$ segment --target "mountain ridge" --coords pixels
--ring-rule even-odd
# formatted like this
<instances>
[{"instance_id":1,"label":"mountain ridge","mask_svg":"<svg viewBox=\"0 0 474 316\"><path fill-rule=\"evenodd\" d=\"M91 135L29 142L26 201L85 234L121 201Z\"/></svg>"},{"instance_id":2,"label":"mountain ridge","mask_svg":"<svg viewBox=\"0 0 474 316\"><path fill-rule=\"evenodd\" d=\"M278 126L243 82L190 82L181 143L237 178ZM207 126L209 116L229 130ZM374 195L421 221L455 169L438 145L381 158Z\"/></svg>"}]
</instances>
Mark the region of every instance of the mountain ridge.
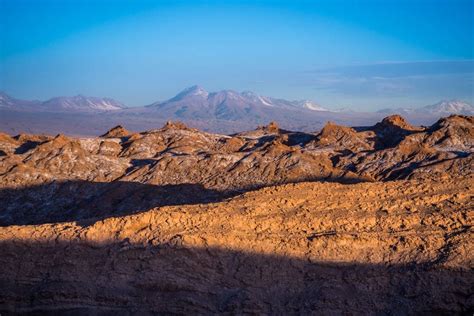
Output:
<instances>
[{"instance_id":1,"label":"mountain ridge","mask_svg":"<svg viewBox=\"0 0 474 316\"><path fill-rule=\"evenodd\" d=\"M262 115L261 111L268 107L289 111L300 109L314 111L321 111L332 112L320 106L315 102L307 100L303 100L291 101L259 95L251 91L238 92L233 90L222 90L214 92L209 92L197 84L181 91L175 96L165 101L155 102L146 106L146 108L169 111L168 116L175 115L179 118L195 117L196 115L199 117L233 119L241 119L246 116L256 115L257 116Z\"/></svg>"},{"instance_id":2,"label":"mountain ridge","mask_svg":"<svg viewBox=\"0 0 474 316\"><path fill-rule=\"evenodd\" d=\"M15 110L29 111L62 112L90 112L96 111L100 112L121 110L127 108L123 104L111 98L91 97L82 95L54 97L45 101L33 100L22 100L14 98L4 92L0 92L0 108Z\"/></svg>"},{"instance_id":3,"label":"mountain ridge","mask_svg":"<svg viewBox=\"0 0 474 316\"><path fill-rule=\"evenodd\" d=\"M29 110L68 111L80 111L80 109L105 111L110 110L138 109L147 108L162 107L170 103L181 101L193 102L193 98L197 98L204 102L202 105L210 106L203 100L210 99L209 103L214 106L224 100L230 100L239 101L241 106L271 106L287 109L306 109L306 110L336 113L345 112L338 110L330 110L311 100L294 100L292 101L278 98L263 96L251 91L247 91L239 92L229 89L213 92L209 92L199 85L194 85L184 89L171 98L164 101L158 101L142 106L128 107L120 102L108 97L99 97L79 95L69 96L53 97L45 101L16 99L3 91L0 91L0 108L11 107L13 110L15 105L36 105ZM426 111L441 115L457 114L464 115L474 115L474 106L464 101L457 99L451 99L449 100L440 100L439 102L420 107L392 108L386 108L375 111L378 113L409 114L410 112L421 113L426 113Z\"/></svg>"},{"instance_id":4,"label":"mountain ridge","mask_svg":"<svg viewBox=\"0 0 474 316\"><path fill-rule=\"evenodd\" d=\"M232 90L223 90L210 93L198 85L183 90L168 100L152 103L147 106L125 108L120 102L107 98L86 97L82 96L53 98L46 101L34 101L19 100L4 94L0 96L0 126L11 133L64 133L72 135L99 135L103 133L103 126L125 125L135 131L155 128L170 120L181 120L190 126L218 133L231 134L276 120L282 128L293 130L312 131L323 127L325 122L330 121L343 125L358 126L367 126L375 124L388 114L401 114L415 124L422 125L431 125L441 117L457 112L458 107L447 107L444 112L434 111L429 109L417 111L391 110L385 112L329 111L312 101L292 101L262 96L250 91L239 92Z\"/></svg>"},{"instance_id":5,"label":"mountain ridge","mask_svg":"<svg viewBox=\"0 0 474 316\"><path fill-rule=\"evenodd\" d=\"M393 108L388 108L382 109L377 112L387 114L393 114L397 113L406 115L412 113L418 113L422 114L427 112L433 114L440 115L440 116L452 114L467 115L474 115L474 106L467 102L461 100L455 99L449 100L442 100L434 104L426 105L421 107Z\"/></svg>"}]
</instances>

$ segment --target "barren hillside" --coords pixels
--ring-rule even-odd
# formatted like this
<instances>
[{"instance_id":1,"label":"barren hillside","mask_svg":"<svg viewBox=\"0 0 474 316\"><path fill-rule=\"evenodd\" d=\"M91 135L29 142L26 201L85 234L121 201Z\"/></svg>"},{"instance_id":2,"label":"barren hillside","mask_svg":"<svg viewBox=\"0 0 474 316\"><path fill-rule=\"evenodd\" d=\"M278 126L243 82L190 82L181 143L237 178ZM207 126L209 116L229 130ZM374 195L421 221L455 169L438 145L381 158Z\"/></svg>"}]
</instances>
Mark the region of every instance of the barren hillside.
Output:
<instances>
[{"instance_id":1,"label":"barren hillside","mask_svg":"<svg viewBox=\"0 0 474 316\"><path fill-rule=\"evenodd\" d=\"M12 312L100 312L184 314L246 313L283 314L459 314L472 312L474 305L474 245L472 231L474 215L474 172L472 157L474 146L474 118L467 116L453 116L442 119L429 128L412 126L400 116L391 116L372 127L352 128L329 123L321 130L307 133L282 130L276 123L228 136L202 132L171 121L160 129L133 134L120 125L97 138L0 134L0 243L0 284L0 310Z\"/></svg>"}]
</instances>

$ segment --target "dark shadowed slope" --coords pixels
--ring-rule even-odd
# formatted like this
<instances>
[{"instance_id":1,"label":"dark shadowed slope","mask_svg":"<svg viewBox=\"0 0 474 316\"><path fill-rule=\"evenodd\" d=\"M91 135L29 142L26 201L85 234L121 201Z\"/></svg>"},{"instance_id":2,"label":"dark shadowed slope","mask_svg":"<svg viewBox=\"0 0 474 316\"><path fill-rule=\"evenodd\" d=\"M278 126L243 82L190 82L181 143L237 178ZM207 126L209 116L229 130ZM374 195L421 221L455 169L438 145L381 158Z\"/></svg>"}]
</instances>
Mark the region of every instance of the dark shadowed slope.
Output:
<instances>
[{"instance_id":1,"label":"dark shadowed slope","mask_svg":"<svg viewBox=\"0 0 474 316\"><path fill-rule=\"evenodd\" d=\"M459 315L472 313L474 303L471 296L474 273L468 270L438 269L410 264L402 265L371 264L330 262L313 262L303 259L213 248L196 249L182 246L177 238L168 243L155 245L136 244L125 241L97 244L60 242L53 244L38 242L1 242L0 261L4 272L0 272L0 312L33 312L44 315L63 313L87 315L100 313L115 314L185 314L254 313L295 315L308 314L347 314L373 315L442 314ZM13 275L5 271L17 271Z\"/></svg>"},{"instance_id":2,"label":"dark shadowed slope","mask_svg":"<svg viewBox=\"0 0 474 316\"><path fill-rule=\"evenodd\" d=\"M439 181L399 181L345 185L334 183L301 183L266 188L217 203L158 207L135 215L57 224L0 227L0 311L64 311L87 313L114 311L192 314L238 313L300 314L323 313L378 315L383 314L472 314L474 303L472 294L474 279L472 268L474 248L472 232L473 206L472 177Z\"/></svg>"}]
</instances>

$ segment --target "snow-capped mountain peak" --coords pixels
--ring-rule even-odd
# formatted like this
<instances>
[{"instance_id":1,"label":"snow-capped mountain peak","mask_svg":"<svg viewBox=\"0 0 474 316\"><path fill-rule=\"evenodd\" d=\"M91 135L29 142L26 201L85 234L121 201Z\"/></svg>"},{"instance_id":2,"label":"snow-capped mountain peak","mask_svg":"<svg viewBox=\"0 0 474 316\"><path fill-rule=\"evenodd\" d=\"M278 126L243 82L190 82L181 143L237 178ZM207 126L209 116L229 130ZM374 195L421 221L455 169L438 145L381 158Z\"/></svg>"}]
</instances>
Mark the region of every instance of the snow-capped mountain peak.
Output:
<instances>
[{"instance_id":1,"label":"snow-capped mountain peak","mask_svg":"<svg viewBox=\"0 0 474 316\"><path fill-rule=\"evenodd\" d=\"M13 99L10 96L5 93L0 91L0 106L12 106L14 103Z\"/></svg>"},{"instance_id":2,"label":"snow-capped mountain peak","mask_svg":"<svg viewBox=\"0 0 474 316\"><path fill-rule=\"evenodd\" d=\"M408 107L388 108L377 111L378 113L389 114L399 114L408 115L412 114L433 115L440 117L449 115L453 114L464 115L474 115L474 106L466 102L458 100L443 100L437 103L416 108L414 107Z\"/></svg>"},{"instance_id":3,"label":"snow-capped mountain peak","mask_svg":"<svg viewBox=\"0 0 474 316\"><path fill-rule=\"evenodd\" d=\"M444 115L445 114L455 114L474 115L474 106L466 102L458 100L443 100L435 104L426 106L419 110L425 111L429 111L433 113Z\"/></svg>"},{"instance_id":4,"label":"snow-capped mountain peak","mask_svg":"<svg viewBox=\"0 0 474 316\"><path fill-rule=\"evenodd\" d=\"M330 112L329 110L312 101L306 100L292 101L264 96L251 91L238 92L233 90L223 90L215 92L208 92L200 86L196 85L185 89L172 98L165 101L152 103L146 107L158 109L163 112L168 111L181 117L188 115L195 117L197 115L207 116L210 113L216 113L217 118L242 117L248 116L248 113L252 111L258 112L255 116L261 116L260 111L266 111L272 108L272 111L284 111L288 110L293 111L305 110L312 111L325 111Z\"/></svg>"},{"instance_id":5,"label":"snow-capped mountain peak","mask_svg":"<svg viewBox=\"0 0 474 316\"><path fill-rule=\"evenodd\" d=\"M188 97L198 96L203 98L207 98L209 94L205 89L198 85L194 85L185 89L175 96L172 100L174 99L176 100Z\"/></svg>"},{"instance_id":6,"label":"snow-capped mountain peak","mask_svg":"<svg viewBox=\"0 0 474 316\"><path fill-rule=\"evenodd\" d=\"M72 110L73 111L111 111L123 109L124 105L119 102L109 98L88 97L81 95L77 95L70 97L56 97L42 103L41 108L45 110L64 111Z\"/></svg>"},{"instance_id":7,"label":"snow-capped mountain peak","mask_svg":"<svg viewBox=\"0 0 474 316\"><path fill-rule=\"evenodd\" d=\"M274 106L274 105L271 99L267 97L259 95L251 91L245 91L241 93L241 96L247 99L247 100L251 100L252 102L259 103L266 106Z\"/></svg>"},{"instance_id":8,"label":"snow-capped mountain peak","mask_svg":"<svg viewBox=\"0 0 474 316\"><path fill-rule=\"evenodd\" d=\"M296 102L294 103L303 108L315 111L330 111L327 109L322 107L318 104L313 101L309 100L302 100L300 101L294 101Z\"/></svg>"}]
</instances>

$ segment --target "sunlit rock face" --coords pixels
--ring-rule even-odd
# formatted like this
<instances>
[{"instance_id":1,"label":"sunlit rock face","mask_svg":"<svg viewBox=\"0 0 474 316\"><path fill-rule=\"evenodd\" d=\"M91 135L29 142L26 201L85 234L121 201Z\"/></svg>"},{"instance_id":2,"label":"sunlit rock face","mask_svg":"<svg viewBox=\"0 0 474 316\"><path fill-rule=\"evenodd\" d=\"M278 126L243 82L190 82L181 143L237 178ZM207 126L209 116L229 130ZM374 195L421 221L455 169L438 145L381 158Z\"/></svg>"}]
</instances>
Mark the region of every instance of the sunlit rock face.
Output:
<instances>
[{"instance_id":1,"label":"sunlit rock face","mask_svg":"<svg viewBox=\"0 0 474 316\"><path fill-rule=\"evenodd\" d=\"M331 123L311 133L288 131L275 122L229 136L203 132L179 122L168 122L162 128L135 133L119 125L96 138L80 138L62 135L0 135L0 272L0 312L146 313L209 314L223 313L290 314L399 314L466 313L474 306L472 295L474 248L471 228L473 224L473 116L449 116L428 127L415 127L400 116L391 116L372 127L346 127ZM194 92L205 98L200 91L197 87Z\"/></svg>"}]
</instances>

